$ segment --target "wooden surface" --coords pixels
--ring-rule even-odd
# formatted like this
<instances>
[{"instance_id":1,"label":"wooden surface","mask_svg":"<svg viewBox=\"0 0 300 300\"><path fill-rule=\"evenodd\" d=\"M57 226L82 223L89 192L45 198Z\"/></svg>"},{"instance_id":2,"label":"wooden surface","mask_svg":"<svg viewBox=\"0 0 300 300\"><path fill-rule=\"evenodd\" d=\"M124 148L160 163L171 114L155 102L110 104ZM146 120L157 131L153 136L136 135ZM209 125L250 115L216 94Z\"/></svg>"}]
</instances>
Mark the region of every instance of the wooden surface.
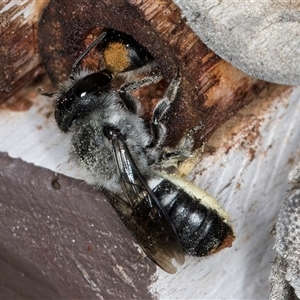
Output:
<instances>
[{"instance_id":1,"label":"wooden surface","mask_svg":"<svg viewBox=\"0 0 300 300\"><path fill-rule=\"evenodd\" d=\"M151 295L147 289L155 269L148 259L143 259L132 241L131 236L110 206L102 193L84 184L80 181L60 175L56 176L53 171L37 167L17 159L13 159L0 152L0 193L1 197L0 206L0 241L0 299L135 299L150 299Z\"/></svg>"},{"instance_id":2,"label":"wooden surface","mask_svg":"<svg viewBox=\"0 0 300 300\"><path fill-rule=\"evenodd\" d=\"M300 81L300 77L298 69L300 62L299 50L300 10L300 5L298 0L285 1L284 0L276 1L271 0L235 1L201 0L173 0L181 9L183 14L187 19L189 25L201 39L204 43L224 59L250 75L268 81L282 84L299 85Z\"/></svg>"},{"instance_id":3,"label":"wooden surface","mask_svg":"<svg viewBox=\"0 0 300 300\"><path fill-rule=\"evenodd\" d=\"M237 238L233 246L207 259L199 259L187 258L186 263L175 276L169 275L158 269L148 288L154 298L165 299L188 299L192 298L205 299L267 299L269 290L268 277L270 273L270 264L274 256L272 249L275 241L269 234L275 222L278 211L285 196L288 185L286 180L288 172L299 159L298 143L300 135L298 123L300 89L286 89L280 87L259 99L248 108L235 115L232 119L218 130L210 141L210 146L201 160L196 159L194 170L190 173L189 178L216 197L230 214ZM15 112L5 108L0 109L0 134L1 138L0 151L8 152L11 157L19 157L24 160L73 177L84 179L68 155L65 141L57 129L53 120L51 104L48 100L40 96L31 98L29 92L24 92L24 96L34 104L26 112ZM88 238L93 243L99 239L95 232ZM111 243L117 245L119 240L114 240L114 235L110 235ZM137 248L131 248L134 256L138 254ZM69 204L64 205L74 205L71 198L66 200ZM59 261L52 260L50 264L59 265ZM121 279L120 285L128 284ZM94 261L89 266L99 265ZM34 225L26 224L32 229ZM128 240L128 248L132 244ZM110 264L112 269L116 265Z\"/></svg>"},{"instance_id":4,"label":"wooden surface","mask_svg":"<svg viewBox=\"0 0 300 300\"><path fill-rule=\"evenodd\" d=\"M41 1L28 0L28 1L10 1L0 1L0 66L0 103L8 99L17 91L30 83L40 74L44 72L40 66L41 62L38 52L37 45L37 25L41 11L48 1L47 0Z\"/></svg>"},{"instance_id":5,"label":"wooden surface","mask_svg":"<svg viewBox=\"0 0 300 300\"><path fill-rule=\"evenodd\" d=\"M51 184L55 171L79 179L85 179L70 158L64 139L57 129L53 119L51 102L36 93L37 85L17 95L26 105L23 111L15 109L8 104L2 105L0 111L0 151L8 153L10 157L17 158L51 170L38 169L32 174L33 166L5 158L7 171L0 173L1 187L8 196L7 201L1 200L0 212L6 217L2 219L1 252L2 288L8 286L7 293L16 287L17 295L23 296L24 288L39 282L44 289L32 289L27 295L70 296L75 292L97 298L108 298L108 291L115 295L129 295L122 289L126 287L138 297L150 297L162 299L268 299L270 264L274 256L272 249L274 241L270 234L288 187L286 179L288 172L299 159L298 143L300 132L298 124L300 89L271 86L258 98L259 87L253 90L246 102L238 101L234 109L230 105L243 98L243 93L232 96L231 91L243 82L244 75L226 63L220 63L219 58L213 64L203 64L208 68L196 78L197 84L203 84L201 92L205 91L207 98L203 99L182 97L180 101L186 101L190 110L183 110L175 119L179 123L199 108L202 123L206 124L205 131L196 141L200 145L207 136L236 109L244 105L251 98L256 99L249 107L239 112L213 134L204 154L200 154L191 162L192 169L187 175L192 181L215 196L230 214L237 237L233 247L207 259L188 258L186 263L174 277L159 270L151 277L154 266L139 256L139 252L129 235L119 254L120 264L111 257L112 263L107 263L101 252L89 251L89 241L101 251L102 240L118 246L121 240L109 229L103 230L100 241L98 231L110 218L112 211L108 206L100 213L95 204L98 193L80 184L77 189L89 195L83 203L73 199L71 191L78 181L62 177L64 190L55 190ZM194 55L195 49L187 56L178 55L185 33L176 7L168 1L162 1L156 11L151 1L121 1L129 6L117 6L117 16L124 19L126 30L134 35L135 18L141 17L147 24L156 13L174 26L171 31L154 22L151 26L147 47L164 67L166 80L171 78L179 60L189 59L184 67L187 74L194 58L209 62L212 54L205 46L194 40L199 49L206 49L202 54ZM69 37L71 42L68 51L81 51L83 37L72 33ZM133 260L139 267L132 275L119 266ZM73 232L79 233L79 242L88 247L78 249L89 253L80 257ZM109 13L101 22L96 15L89 20L94 27L93 18L102 26L109 26ZM167 40L172 34L177 38L172 45L176 52L169 55ZM32 191L48 194L45 201L41 202L39 197L26 198ZM95 231L90 232L90 224L84 221L91 216L98 222ZM123 238L129 233L115 224L114 228ZM135 277L142 268L145 280L151 278L151 284ZM115 13L116 6L110 7L109 2L96 2ZM59 40L51 49L64 49L65 43ZM254 85L255 80L247 77L246 90ZM62 280L57 283L52 277L50 281L45 274L53 274ZM35 212L45 213L45 219L40 222ZM10 278L18 278L19 286L11 285ZM69 273L63 273L69 270L76 280L68 283ZM83 33L81 25L76 23L75 32ZM150 19L144 20L143 9L149 13ZM213 104L210 108L201 108L202 103ZM131 8L131 18L122 8ZM55 221L47 223L47 212ZM16 191L28 200L12 195ZM186 92L188 97L194 93L187 87ZM46 241L37 240L44 232ZM155 44L157 37L161 38L158 49ZM136 36L142 44L145 40L143 36ZM3 277L4 272L11 272L11 277ZM79 288L72 292L74 281ZM58 9L53 11L62 19ZM44 83L39 86L45 88L50 85ZM26 275L22 270L33 270ZM58 60L57 65L67 65ZM166 60L161 54L168 53ZM116 17L116 26L121 26ZM28 184L24 178L31 178ZM11 192L6 186L13 186ZM102 266L108 267L104 273ZM54 194L53 203L49 200ZM143 35L150 31L141 31ZM176 128L171 134L177 134ZM65 51L60 51L61 58Z\"/></svg>"},{"instance_id":6,"label":"wooden surface","mask_svg":"<svg viewBox=\"0 0 300 300\"><path fill-rule=\"evenodd\" d=\"M179 8L170 0L159 1L155 0L131 1L121 0L101 1L89 0L81 1L80 7L76 2L69 0L52 0L44 11L39 24L39 50L48 73L52 81L57 84L68 77L71 66L80 53L85 47L85 41L94 28L113 28L130 34L152 54L160 67L162 73L168 82L175 76L179 67L182 78L178 100L173 103L172 108L164 117L164 122L170 130L165 143L174 147L179 142L187 131L199 125L199 129L195 135L195 147L200 147L216 128L226 120L231 114L247 104L252 100L266 87L266 83L248 76L220 58L208 48L199 39L187 25L181 15Z\"/></svg>"}]
</instances>

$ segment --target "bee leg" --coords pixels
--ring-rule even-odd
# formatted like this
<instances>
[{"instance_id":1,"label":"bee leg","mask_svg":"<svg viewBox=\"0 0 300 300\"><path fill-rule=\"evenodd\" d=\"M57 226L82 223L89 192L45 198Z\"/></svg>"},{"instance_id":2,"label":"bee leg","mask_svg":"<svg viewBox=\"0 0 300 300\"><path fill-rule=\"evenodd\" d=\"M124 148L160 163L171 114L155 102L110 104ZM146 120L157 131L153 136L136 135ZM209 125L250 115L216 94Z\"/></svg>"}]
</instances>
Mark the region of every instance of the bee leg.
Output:
<instances>
[{"instance_id":1,"label":"bee leg","mask_svg":"<svg viewBox=\"0 0 300 300\"><path fill-rule=\"evenodd\" d=\"M152 118L151 126L152 136L152 141L150 146L149 144L149 148L154 148L160 146L164 140L166 135L166 126L161 122L164 116L170 108L172 102L177 98L181 80L180 74L179 70L176 76L171 82L167 89L163 98L159 101L154 110Z\"/></svg>"},{"instance_id":2,"label":"bee leg","mask_svg":"<svg viewBox=\"0 0 300 300\"><path fill-rule=\"evenodd\" d=\"M163 78L161 74L159 73L154 73L154 74L147 76L143 77L142 79L131 81L121 86L120 91L122 91L126 93L128 93L132 91L140 88L151 84L158 83Z\"/></svg>"},{"instance_id":3,"label":"bee leg","mask_svg":"<svg viewBox=\"0 0 300 300\"><path fill-rule=\"evenodd\" d=\"M138 114L139 110L139 105L136 100L132 95L128 94L127 94L125 90L121 89L119 92L119 94L123 102L129 111L135 114Z\"/></svg>"},{"instance_id":4,"label":"bee leg","mask_svg":"<svg viewBox=\"0 0 300 300\"><path fill-rule=\"evenodd\" d=\"M164 154L162 155L162 159L166 161L168 160L172 161L173 160L177 162L180 162L191 156L192 156L193 152L194 140L194 134L201 129L203 129L202 126L195 126L195 127L187 131L180 143L175 149L171 148L164 148Z\"/></svg>"},{"instance_id":5,"label":"bee leg","mask_svg":"<svg viewBox=\"0 0 300 300\"><path fill-rule=\"evenodd\" d=\"M163 170L169 172L167 173L177 172L180 165L183 162L187 159L193 156L194 152L193 153L194 139L194 134L204 126L195 126L195 127L187 131L184 137L176 148L172 148L164 147L159 156L152 160L153 163L159 163L159 165ZM204 149L202 148L201 152Z\"/></svg>"},{"instance_id":6,"label":"bee leg","mask_svg":"<svg viewBox=\"0 0 300 300\"><path fill-rule=\"evenodd\" d=\"M139 106L135 98L129 93L135 90L151 84L158 83L163 77L159 74L153 74L155 75L148 76L138 80L127 83L120 87L119 94L122 99L128 110L136 114L139 112Z\"/></svg>"}]
</instances>

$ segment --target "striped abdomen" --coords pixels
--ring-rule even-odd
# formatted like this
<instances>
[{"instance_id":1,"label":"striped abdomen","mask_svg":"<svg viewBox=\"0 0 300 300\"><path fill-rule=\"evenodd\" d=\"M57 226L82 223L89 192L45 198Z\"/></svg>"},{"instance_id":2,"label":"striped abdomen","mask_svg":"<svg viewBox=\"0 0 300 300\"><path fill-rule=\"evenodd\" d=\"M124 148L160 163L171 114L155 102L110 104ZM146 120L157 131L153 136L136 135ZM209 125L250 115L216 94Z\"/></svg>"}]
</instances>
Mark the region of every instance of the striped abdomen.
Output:
<instances>
[{"instance_id":1,"label":"striped abdomen","mask_svg":"<svg viewBox=\"0 0 300 300\"><path fill-rule=\"evenodd\" d=\"M233 230L224 218L213 208L208 206L206 202L205 206L199 195L193 195L177 185L166 179L163 179L153 190L156 195L160 200L167 212L174 226L181 243L184 253L194 256L206 256L231 245L234 238Z\"/></svg>"}]
</instances>

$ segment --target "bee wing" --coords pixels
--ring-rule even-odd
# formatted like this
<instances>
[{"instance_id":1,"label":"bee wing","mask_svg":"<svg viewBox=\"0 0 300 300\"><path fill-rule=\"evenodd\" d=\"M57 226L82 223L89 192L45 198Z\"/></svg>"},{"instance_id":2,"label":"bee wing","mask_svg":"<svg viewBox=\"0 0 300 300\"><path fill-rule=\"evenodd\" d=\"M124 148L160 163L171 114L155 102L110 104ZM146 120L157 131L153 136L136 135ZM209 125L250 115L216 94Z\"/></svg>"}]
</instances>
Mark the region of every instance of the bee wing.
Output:
<instances>
[{"instance_id":1,"label":"bee wing","mask_svg":"<svg viewBox=\"0 0 300 300\"><path fill-rule=\"evenodd\" d=\"M137 209L133 209L130 205L119 196L107 190L103 190L106 196L125 225L131 232L141 247L150 259L165 271L172 274L176 273L177 269L172 263L172 259L175 258L179 263L183 263L184 260L182 250L178 249L174 250L174 243L168 238L168 234L162 226L164 226L160 216L158 216L158 210L153 215L153 208L149 202Z\"/></svg>"},{"instance_id":2,"label":"bee wing","mask_svg":"<svg viewBox=\"0 0 300 300\"><path fill-rule=\"evenodd\" d=\"M120 177L120 182L124 193L124 197L115 194L109 191L104 192L126 226L132 233L140 245L151 260L167 272L172 273L176 273L176 268L172 262L173 257L181 265L184 261L184 254L179 239L171 221L166 211L157 197L150 188L142 175L138 169L122 137L119 136L112 139L115 157Z\"/></svg>"}]
</instances>

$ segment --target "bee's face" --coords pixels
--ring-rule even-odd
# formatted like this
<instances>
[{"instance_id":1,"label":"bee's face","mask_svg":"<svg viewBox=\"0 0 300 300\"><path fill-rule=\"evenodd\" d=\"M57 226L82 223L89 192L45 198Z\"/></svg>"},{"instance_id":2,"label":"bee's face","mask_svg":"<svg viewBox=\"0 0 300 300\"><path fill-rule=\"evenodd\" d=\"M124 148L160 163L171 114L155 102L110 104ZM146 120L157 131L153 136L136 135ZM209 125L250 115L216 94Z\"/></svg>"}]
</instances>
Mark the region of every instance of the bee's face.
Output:
<instances>
[{"instance_id":1,"label":"bee's face","mask_svg":"<svg viewBox=\"0 0 300 300\"><path fill-rule=\"evenodd\" d=\"M87 75L83 72L77 74L74 80L70 80L69 84L66 84L66 88L62 88L61 92L55 104L55 119L59 127L63 132L67 132L74 120L76 120L77 116L93 110L101 104L101 97L110 90L111 77L109 73L105 72L98 72Z\"/></svg>"}]
</instances>

